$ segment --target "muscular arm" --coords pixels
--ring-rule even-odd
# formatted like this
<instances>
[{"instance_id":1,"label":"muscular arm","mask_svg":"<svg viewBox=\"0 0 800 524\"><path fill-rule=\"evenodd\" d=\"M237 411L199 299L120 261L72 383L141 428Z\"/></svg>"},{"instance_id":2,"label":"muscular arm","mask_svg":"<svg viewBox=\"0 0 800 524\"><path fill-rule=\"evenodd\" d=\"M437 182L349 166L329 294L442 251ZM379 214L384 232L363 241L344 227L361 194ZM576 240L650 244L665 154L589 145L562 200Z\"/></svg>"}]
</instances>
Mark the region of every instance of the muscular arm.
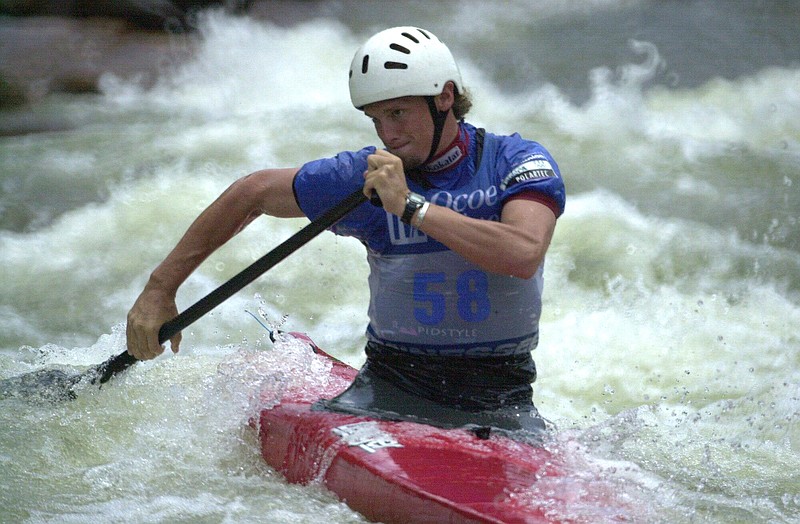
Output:
<instances>
[{"instance_id":1,"label":"muscular arm","mask_svg":"<svg viewBox=\"0 0 800 524\"><path fill-rule=\"evenodd\" d=\"M258 171L236 181L195 220L175 247L158 267L153 271L147 284L128 315L127 335L129 352L138 359L152 359L163 351L157 339L159 329L162 324L177 315L175 298L178 288L204 260L262 213L280 217L300 217L304 215L297 205L292 192L292 181L298 169L296 168ZM173 351L177 351L180 341L180 334L171 340Z\"/></svg>"},{"instance_id":2,"label":"muscular arm","mask_svg":"<svg viewBox=\"0 0 800 524\"><path fill-rule=\"evenodd\" d=\"M553 235L556 219L552 211L546 206L537 202L518 198L507 203L503 208L500 222L474 219L462 215L446 207L431 205L420 228L424 233L437 240L470 261L491 272L527 279L533 276L542 262Z\"/></svg>"}]
</instances>

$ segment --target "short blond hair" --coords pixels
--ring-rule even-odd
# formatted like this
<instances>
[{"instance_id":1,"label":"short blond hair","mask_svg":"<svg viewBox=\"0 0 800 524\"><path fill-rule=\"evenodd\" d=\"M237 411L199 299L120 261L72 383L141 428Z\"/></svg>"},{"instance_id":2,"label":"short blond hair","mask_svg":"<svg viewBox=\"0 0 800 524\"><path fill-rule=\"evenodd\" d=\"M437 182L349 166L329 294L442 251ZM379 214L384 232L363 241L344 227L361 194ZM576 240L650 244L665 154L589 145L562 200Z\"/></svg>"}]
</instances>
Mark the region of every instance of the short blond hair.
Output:
<instances>
[{"instance_id":1,"label":"short blond hair","mask_svg":"<svg viewBox=\"0 0 800 524\"><path fill-rule=\"evenodd\" d=\"M462 120L469 111L472 106L472 102L470 94L465 88L462 92L456 92L452 109L457 120Z\"/></svg>"}]
</instances>

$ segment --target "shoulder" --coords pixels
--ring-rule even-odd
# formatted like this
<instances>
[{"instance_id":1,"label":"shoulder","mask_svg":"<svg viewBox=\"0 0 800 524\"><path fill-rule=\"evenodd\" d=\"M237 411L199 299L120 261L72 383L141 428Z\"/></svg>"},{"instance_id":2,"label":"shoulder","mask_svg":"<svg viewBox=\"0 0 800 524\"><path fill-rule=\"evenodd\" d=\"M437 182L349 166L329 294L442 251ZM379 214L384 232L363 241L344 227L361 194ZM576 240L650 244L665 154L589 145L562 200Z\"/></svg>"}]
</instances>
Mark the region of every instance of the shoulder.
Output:
<instances>
[{"instance_id":1,"label":"shoulder","mask_svg":"<svg viewBox=\"0 0 800 524\"><path fill-rule=\"evenodd\" d=\"M539 142L523 138L519 134L501 135L486 132L485 147L490 157L484 157L484 161L489 160L492 165L502 200L528 192L536 193L551 200L558 211L557 216L563 213L565 202L565 189L559 166L549 151Z\"/></svg>"},{"instance_id":2,"label":"shoulder","mask_svg":"<svg viewBox=\"0 0 800 524\"><path fill-rule=\"evenodd\" d=\"M506 135L500 135L487 132L486 134L485 143L487 147L491 147L495 153L495 159L498 165L506 164L511 166L525 162L529 158L534 156L548 159L552 166L554 171L558 172L558 166L550 153L543 145L538 142L524 138L517 133Z\"/></svg>"},{"instance_id":3,"label":"shoulder","mask_svg":"<svg viewBox=\"0 0 800 524\"><path fill-rule=\"evenodd\" d=\"M363 173L366 168L366 158L376 148L368 147L357 151L344 151L333 156L312 161L305 164L298 170L293 181L293 188L295 199L302 210L310 219L314 218L363 185Z\"/></svg>"},{"instance_id":4,"label":"shoulder","mask_svg":"<svg viewBox=\"0 0 800 524\"><path fill-rule=\"evenodd\" d=\"M345 198L364 185L363 174L367 166L367 156L375 152L375 147L370 146L357 151L343 151L331 157L314 160L303 165L294 177L293 190L296 202L305 215L312 220L339 203ZM363 224L370 223L378 211L381 216L385 215L384 211L368 203L364 203L331 228L335 233L355 236L363 228Z\"/></svg>"},{"instance_id":5,"label":"shoulder","mask_svg":"<svg viewBox=\"0 0 800 524\"><path fill-rule=\"evenodd\" d=\"M376 148L373 146L369 146L356 151L343 151L333 156L311 161L303 165L298 172L298 176L319 176L327 174L332 175L336 174L346 176L354 172L362 173L366 166L366 160L367 156L375 152Z\"/></svg>"}]
</instances>

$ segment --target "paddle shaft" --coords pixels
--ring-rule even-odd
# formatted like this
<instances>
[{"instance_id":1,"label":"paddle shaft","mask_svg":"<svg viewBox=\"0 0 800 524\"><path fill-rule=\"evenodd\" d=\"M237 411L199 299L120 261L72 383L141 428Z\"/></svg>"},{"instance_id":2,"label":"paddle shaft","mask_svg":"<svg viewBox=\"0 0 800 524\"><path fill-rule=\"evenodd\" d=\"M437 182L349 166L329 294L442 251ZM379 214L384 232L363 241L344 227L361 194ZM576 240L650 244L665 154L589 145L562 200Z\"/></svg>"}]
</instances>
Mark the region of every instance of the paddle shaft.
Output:
<instances>
[{"instance_id":1,"label":"paddle shaft","mask_svg":"<svg viewBox=\"0 0 800 524\"><path fill-rule=\"evenodd\" d=\"M325 230L336 223L366 200L362 190L358 189L339 203L249 266L171 320L163 324L159 331L159 342L161 345L246 286ZM113 357L94 368L92 383L104 383L118 373L133 365L138 360L126 351Z\"/></svg>"}]
</instances>

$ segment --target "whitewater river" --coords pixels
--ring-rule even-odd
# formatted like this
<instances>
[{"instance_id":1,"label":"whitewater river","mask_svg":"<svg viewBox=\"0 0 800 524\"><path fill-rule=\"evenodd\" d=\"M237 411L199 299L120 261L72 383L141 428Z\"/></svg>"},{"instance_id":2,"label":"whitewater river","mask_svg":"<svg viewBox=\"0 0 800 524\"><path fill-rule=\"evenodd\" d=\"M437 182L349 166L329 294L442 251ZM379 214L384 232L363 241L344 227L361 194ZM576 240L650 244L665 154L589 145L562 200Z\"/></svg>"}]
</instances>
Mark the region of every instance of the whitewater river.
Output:
<instances>
[{"instance_id":1,"label":"whitewater river","mask_svg":"<svg viewBox=\"0 0 800 524\"><path fill-rule=\"evenodd\" d=\"M516 132L545 144L559 162L569 195L548 256L535 399L541 412L557 426L553 445L573 452L587 478L601 476L622 496L648 502L633 522L800 523L800 67L799 18L795 2L487 1L381 3L323 2L286 26L213 12L199 17L199 46L191 62L165 64L161 79L152 88L104 76L99 95L51 95L33 109L38 117L68 123L64 131L0 138L0 379L44 368L82 370L124 350L124 317L149 275L197 214L235 179L259 168L285 166L378 142L368 120L349 105L346 68L361 41L383 26L411 24L429 28L452 46L476 102L468 120L499 133ZM0 522L363 522L320 486L290 486L262 462L247 420L256 409L249 397L267 378L248 367L256 352L267 352L281 380L307 380L308 370L270 343L248 311L288 330L306 331L335 355L357 366L362 362L367 299L365 254L359 243L326 233L185 331L181 353L138 364L102 388L85 387L72 402L54 404L11 397L0 400ZM203 265L179 293L179 307L183 310L305 224L262 217ZM566 518L592 523L582 508Z\"/></svg>"}]
</instances>

